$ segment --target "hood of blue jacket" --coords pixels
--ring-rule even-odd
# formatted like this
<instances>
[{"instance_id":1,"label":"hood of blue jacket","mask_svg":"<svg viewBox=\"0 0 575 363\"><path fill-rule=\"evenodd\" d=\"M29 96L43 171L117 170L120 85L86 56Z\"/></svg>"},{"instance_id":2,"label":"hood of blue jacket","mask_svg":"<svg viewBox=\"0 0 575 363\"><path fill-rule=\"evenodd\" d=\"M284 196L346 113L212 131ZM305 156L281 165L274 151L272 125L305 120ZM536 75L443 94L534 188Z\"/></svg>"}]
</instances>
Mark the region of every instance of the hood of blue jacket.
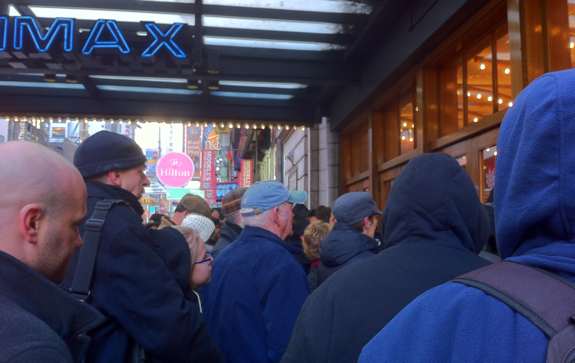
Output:
<instances>
[{"instance_id":1,"label":"hood of blue jacket","mask_svg":"<svg viewBox=\"0 0 575 363\"><path fill-rule=\"evenodd\" d=\"M332 267L342 265L349 261L355 257L364 254L373 254L377 252L379 245L377 241L350 227L341 223L337 223L324 240L320 241L320 251L321 261L324 265Z\"/></svg>"},{"instance_id":2,"label":"hood of blue jacket","mask_svg":"<svg viewBox=\"0 0 575 363\"><path fill-rule=\"evenodd\" d=\"M388 247L409 241L424 241L428 243L446 243L458 248L462 247L475 253L479 252L487 241L489 230L489 220L478 198L474 185L464 169L460 167L455 159L443 153L432 153L419 156L411 160L397 179L393 183L384 213L384 246Z\"/></svg>"},{"instance_id":3,"label":"hood of blue jacket","mask_svg":"<svg viewBox=\"0 0 575 363\"><path fill-rule=\"evenodd\" d=\"M498 153L495 198L496 233L498 246L503 258L514 256L513 259L560 273L575 274L575 247L573 243L575 220L575 69L547 74L537 79L518 96L513 107L508 110L501 127L498 142Z\"/></svg>"}]
</instances>

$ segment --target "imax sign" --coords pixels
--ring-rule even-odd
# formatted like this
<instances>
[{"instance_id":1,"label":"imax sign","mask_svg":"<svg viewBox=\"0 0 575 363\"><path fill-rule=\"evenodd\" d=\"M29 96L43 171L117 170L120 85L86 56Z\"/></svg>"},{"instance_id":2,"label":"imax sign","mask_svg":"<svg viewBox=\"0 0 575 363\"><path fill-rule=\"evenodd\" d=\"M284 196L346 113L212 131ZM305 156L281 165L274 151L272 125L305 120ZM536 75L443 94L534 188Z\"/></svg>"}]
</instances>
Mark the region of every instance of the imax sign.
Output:
<instances>
[{"instance_id":1,"label":"imax sign","mask_svg":"<svg viewBox=\"0 0 575 363\"><path fill-rule=\"evenodd\" d=\"M77 39L77 23L75 19L65 18L55 18L47 28L40 26L34 17L22 16L10 18L5 16L0 16L0 53L10 50L19 51L32 48L41 53L49 52L56 42L61 42L62 50L67 53L76 51ZM89 56L99 49L106 49L115 51L123 55L131 54L133 50L126 38L121 28L115 20L107 20L101 19L95 23L79 49L83 55ZM153 22L142 22L147 32L148 42L147 47L139 55L144 58L150 58L157 54L160 50L164 49L175 58L184 59L188 57L185 51L176 43L175 38L186 25L181 23L174 23L165 31Z\"/></svg>"}]
</instances>

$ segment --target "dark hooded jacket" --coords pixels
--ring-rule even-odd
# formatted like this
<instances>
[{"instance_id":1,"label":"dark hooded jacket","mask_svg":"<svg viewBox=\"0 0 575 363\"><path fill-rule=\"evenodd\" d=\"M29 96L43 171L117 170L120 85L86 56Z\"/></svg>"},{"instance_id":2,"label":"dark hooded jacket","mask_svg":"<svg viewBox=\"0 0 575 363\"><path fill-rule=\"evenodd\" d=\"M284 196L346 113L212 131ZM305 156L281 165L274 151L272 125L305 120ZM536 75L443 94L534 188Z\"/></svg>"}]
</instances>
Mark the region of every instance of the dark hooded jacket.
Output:
<instances>
[{"instance_id":1,"label":"dark hooded jacket","mask_svg":"<svg viewBox=\"0 0 575 363\"><path fill-rule=\"evenodd\" d=\"M488 226L485 214L469 177L454 159L444 154L427 154L412 159L393 185L384 215L384 242L388 247L378 254L343 269L332 276L308 298L299 316L287 351L281 362L356 362L363 345L395 316L409 302L423 292L463 273L487 265L486 261L477 256L487 239Z\"/></svg>"},{"instance_id":2,"label":"dark hooded jacket","mask_svg":"<svg viewBox=\"0 0 575 363\"><path fill-rule=\"evenodd\" d=\"M200 332L204 329L198 304L188 299L174 275L156 249L157 245L150 233L142 224L141 216L143 209L135 196L126 190L95 182L87 181L88 201L88 216L92 215L96 202L103 199L119 199L124 201L127 205L116 205L109 213L102 229L100 242L92 285L91 304L109 318L109 323L98 331L88 354L91 362L121 362L128 361L137 343L150 360L168 362L211 361L212 348ZM75 260L71 267L67 281L68 285L75 269Z\"/></svg>"},{"instance_id":3,"label":"dark hooded jacket","mask_svg":"<svg viewBox=\"0 0 575 363\"><path fill-rule=\"evenodd\" d=\"M212 255L215 257L226 247L231 244L234 240L238 238L242 231L242 227L229 221L225 221L221 229L220 233L220 237L216 243L212 252Z\"/></svg>"},{"instance_id":4,"label":"dark hooded jacket","mask_svg":"<svg viewBox=\"0 0 575 363\"><path fill-rule=\"evenodd\" d=\"M314 290L335 272L344 266L376 254L379 248L379 242L363 234L362 232L341 223L336 223L333 229L324 240L320 241L320 264L318 268L311 270L308 279L310 286L310 290Z\"/></svg>"},{"instance_id":5,"label":"dark hooded jacket","mask_svg":"<svg viewBox=\"0 0 575 363\"><path fill-rule=\"evenodd\" d=\"M82 362L90 341L88 333L93 329L103 323L104 317L88 305L78 302L57 286L10 255L0 252L0 362L45 362L49 363Z\"/></svg>"},{"instance_id":6,"label":"dark hooded jacket","mask_svg":"<svg viewBox=\"0 0 575 363\"><path fill-rule=\"evenodd\" d=\"M575 69L545 75L534 81L516 98L514 106L507 111L499 133L495 196L496 233L498 248L503 259L539 268L559 275L575 284L575 167L575 146L573 139L575 132ZM548 340L545 334L525 317L502 302L480 290L452 282L437 287L417 299L405 309L364 348L361 362L407 362L420 361L422 357L431 362L545 362Z\"/></svg>"}]
</instances>

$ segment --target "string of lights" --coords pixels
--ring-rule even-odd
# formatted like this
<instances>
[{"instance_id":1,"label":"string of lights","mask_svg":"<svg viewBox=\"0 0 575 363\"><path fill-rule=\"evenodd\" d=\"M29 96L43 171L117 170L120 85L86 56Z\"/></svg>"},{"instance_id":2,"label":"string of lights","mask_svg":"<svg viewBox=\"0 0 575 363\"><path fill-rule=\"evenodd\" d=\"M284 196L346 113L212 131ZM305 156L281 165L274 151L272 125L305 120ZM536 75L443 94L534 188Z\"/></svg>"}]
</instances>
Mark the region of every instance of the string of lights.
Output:
<instances>
[{"instance_id":1,"label":"string of lights","mask_svg":"<svg viewBox=\"0 0 575 363\"><path fill-rule=\"evenodd\" d=\"M286 122L247 120L225 120L220 121L208 120L162 120L147 118L128 118L96 117L45 116L31 115L0 115L0 119L6 120L10 122L20 122L33 124L38 127L45 123L56 123L75 122L87 124L94 122L105 122L113 124L129 124L136 125L142 123L150 123L162 125L181 125L189 127L210 127L222 129L240 129L257 130L272 129L283 130L300 129L304 132L308 126L301 124L294 124Z\"/></svg>"}]
</instances>

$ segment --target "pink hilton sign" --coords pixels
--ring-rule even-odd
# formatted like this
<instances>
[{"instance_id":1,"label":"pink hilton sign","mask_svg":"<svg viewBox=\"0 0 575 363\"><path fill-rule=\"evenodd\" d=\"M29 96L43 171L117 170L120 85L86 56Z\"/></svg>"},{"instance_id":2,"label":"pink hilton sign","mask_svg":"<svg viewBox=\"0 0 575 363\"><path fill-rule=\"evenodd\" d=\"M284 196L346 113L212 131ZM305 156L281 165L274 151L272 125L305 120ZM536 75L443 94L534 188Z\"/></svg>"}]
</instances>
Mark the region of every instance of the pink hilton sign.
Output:
<instances>
[{"instance_id":1,"label":"pink hilton sign","mask_svg":"<svg viewBox=\"0 0 575 363\"><path fill-rule=\"evenodd\" d=\"M192 160L186 154L173 152L174 153L169 153L164 156L158 161L156 169L156 175L161 183L166 186L175 187L183 187L189 182L194 174L194 165Z\"/></svg>"}]
</instances>

